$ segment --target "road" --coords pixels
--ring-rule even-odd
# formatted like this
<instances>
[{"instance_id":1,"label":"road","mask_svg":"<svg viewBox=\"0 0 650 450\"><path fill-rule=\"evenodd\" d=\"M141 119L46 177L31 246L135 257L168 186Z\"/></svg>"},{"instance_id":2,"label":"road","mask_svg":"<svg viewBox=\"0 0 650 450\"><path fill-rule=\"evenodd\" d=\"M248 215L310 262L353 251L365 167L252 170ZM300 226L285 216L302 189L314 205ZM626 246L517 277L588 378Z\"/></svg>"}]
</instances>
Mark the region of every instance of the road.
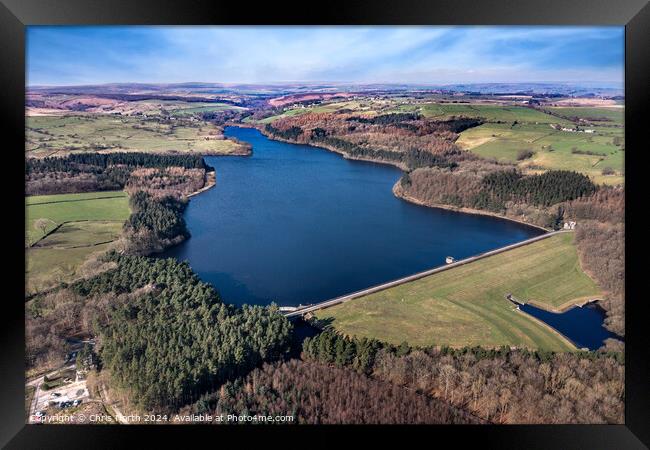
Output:
<instances>
[{"instance_id":1,"label":"road","mask_svg":"<svg viewBox=\"0 0 650 450\"><path fill-rule=\"evenodd\" d=\"M333 306L360 297L364 296L393 287L412 281L457 267L491 256L520 247L563 233L570 233L574 230L558 230L560 231L551 232L523 241L486 252L461 260L412 275L355 292L339 297L301 308L284 314L287 318L301 316L307 313Z\"/></svg>"}]
</instances>

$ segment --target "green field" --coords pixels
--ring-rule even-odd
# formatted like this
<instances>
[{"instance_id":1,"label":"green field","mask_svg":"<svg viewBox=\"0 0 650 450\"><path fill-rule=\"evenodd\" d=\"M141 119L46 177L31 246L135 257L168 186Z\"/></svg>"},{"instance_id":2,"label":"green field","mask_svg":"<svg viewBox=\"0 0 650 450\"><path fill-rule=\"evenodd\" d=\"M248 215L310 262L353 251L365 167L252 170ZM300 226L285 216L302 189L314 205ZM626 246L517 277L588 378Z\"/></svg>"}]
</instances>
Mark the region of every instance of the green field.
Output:
<instances>
[{"instance_id":1,"label":"green field","mask_svg":"<svg viewBox=\"0 0 650 450\"><path fill-rule=\"evenodd\" d=\"M227 154L239 149L239 145L229 140L209 139L214 135L221 135L219 129L207 123L188 122L186 121L168 124L159 122L155 119L132 116L98 115L68 115L64 116L26 116L26 151L29 156L41 156L59 155L75 152L104 151L196 152L200 153Z\"/></svg>"},{"instance_id":2,"label":"green field","mask_svg":"<svg viewBox=\"0 0 650 450\"><path fill-rule=\"evenodd\" d=\"M320 113L335 112L348 109L360 115L378 113L383 107L375 102L367 101L338 101L329 103L325 103L315 106L301 107L288 109L285 111L279 114L267 117L256 122L263 124L271 123L279 119L310 113Z\"/></svg>"},{"instance_id":3,"label":"green field","mask_svg":"<svg viewBox=\"0 0 650 450\"><path fill-rule=\"evenodd\" d=\"M624 122L624 113L625 111L623 107L597 108L599 107L550 107L546 109L556 114L564 117L573 119L574 118L582 119L588 123L608 125L615 125L622 126Z\"/></svg>"},{"instance_id":4,"label":"green field","mask_svg":"<svg viewBox=\"0 0 650 450\"><path fill-rule=\"evenodd\" d=\"M26 197L25 201L26 209L26 236L29 244L43 237L42 231L34 229L34 222L38 219L47 219L51 222L45 233L50 231L56 226L64 222L75 221L125 221L129 214L127 194L123 191L108 191L106 192L93 192L76 194L47 195Z\"/></svg>"},{"instance_id":5,"label":"green field","mask_svg":"<svg viewBox=\"0 0 650 450\"><path fill-rule=\"evenodd\" d=\"M516 162L520 150L532 150L534 154L533 158L518 162L524 168L543 169L574 170L590 176L594 182L601 184L619 184L623 182L624 168L623 128L596 127L594 133L579 133L556 130L549 125L518 124L518 125L488 123L462 132L457 142L461 147L486 158L493 158L501 161ZM603 175L602 170L608 167L616 172L612 175Z\"/></svg>"},{"instance_id":6,"label":"green field","mask_svg":"<svg viewBox=\"0 0 650 450\"><path fill-rule=\"evenodd\" d=\"M505 297L509 292L519 299L554 308L591 298L597 298L601 293L597 286L580 268L572 233L558 235L515 249L341 304L317 312L317 319L329 321L335 329L347 335L365 336L396 344L406 341L415 346L446 345L457 347L480 345L486 347L511 346L560 351L574 350L573 346L556 332L515 308Z\"/></svg>"},{"instance_id":7,"label":"green field","mask_svg":"<svg viewBox=\"0 0 650 450\"><path fill-rule=\"evenodd\" d=\"M215 112L229 110L243 110L244 108L239 107L228 104L220 103L211 103L209 104L204 104L201 106L193 106L180 108L171 110L170 114L175 116L196 114L206 112Z\"/></svg>"},{"instance_id":8,"label":"green field","mask_svg":"<svg viewBox=\"0 0 650 450\"><path fill-rule=\"evenodd\" d=\"M543 124L554 123L562 123L569 124L569 120L563 120L546 113L530 108L519 106L480 104L430 103L421 105L418 109L425 117L433 118L446 119L455 116L459 116L473 118L481 118L489 122L496 122L498 121L511 123L515 121L522 123L539 123Z\"/></svg>"},{"instance_id":9,"label":"green field","mask_svg":"<svg viewBox=\"0 0 650 450\"><path fill-rule=\"evenodd\" d=\"M75 277L79 268L90 255L104 252L120 235L123 223L129 215L128 199L126 193L122 191L113 192L96 192L80 194L69 194L26 197L26 204L26 250L26 290L31 293L46 289L62 281L69 281ZM39 219L49 219L48 227L45 232L47 236L43 237L43 231L34 229L34 222ZM55 232L49 233L58 226Z\"/></svg>"}]
</instances>

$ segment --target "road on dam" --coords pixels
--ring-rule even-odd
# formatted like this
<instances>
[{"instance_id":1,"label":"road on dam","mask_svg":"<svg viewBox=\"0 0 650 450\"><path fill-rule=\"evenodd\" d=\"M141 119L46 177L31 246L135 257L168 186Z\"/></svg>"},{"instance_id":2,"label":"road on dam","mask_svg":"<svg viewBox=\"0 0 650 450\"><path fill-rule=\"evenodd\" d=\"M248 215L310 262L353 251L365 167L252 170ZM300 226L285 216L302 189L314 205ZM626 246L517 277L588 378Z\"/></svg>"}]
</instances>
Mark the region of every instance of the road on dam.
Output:
<instances>
[{"instance_id":1,"label":"road on dam","mask_svg":"<svg viewBox=\"0 0 650 450\"><path fill-rule=\"evenodd\" d=\"M314 304L298 308L292 311L284 312L285 317L294 317L301 316L307 313L333 306L357 298L380 291L393 287L460 266L491 256L520 247L563 233L570 233L574 231L570 230L558 230L560 231L551 232L538 236L513 244L502 247L451 263L395 280L328 300Z\"/></svg>"}]
</instances>

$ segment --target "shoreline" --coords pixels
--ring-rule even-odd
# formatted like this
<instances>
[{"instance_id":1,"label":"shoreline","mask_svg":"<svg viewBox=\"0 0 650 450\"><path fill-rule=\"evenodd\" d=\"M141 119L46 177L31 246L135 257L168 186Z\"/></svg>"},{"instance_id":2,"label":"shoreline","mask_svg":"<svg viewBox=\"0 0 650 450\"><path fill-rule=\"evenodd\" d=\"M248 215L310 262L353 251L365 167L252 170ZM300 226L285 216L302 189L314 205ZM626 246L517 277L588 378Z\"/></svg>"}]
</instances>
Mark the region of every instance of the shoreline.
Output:
<instances>
[{"instance_id":1,"label":"shoreline","mask_svg":"<svg viewBox=\"0 0 650 450\"><path fill-rule=\"evenodd\" d=\"M590 304L595 304L602 309L605 310L599 303L603 299L595 298L591 296L577 298L566 302L556 307L538 302L535 300L528 300L524 302L518 300L512 295L510 299L506 295L506 299L515 304L521 306L530 305L543 311L555 314L562 314L576 307L581 308Z\"/></svg>"},{"instance_id":2,"label":"shoreline","mask_svg":"<svg viewBox=\"0 0 650 450\"><path fill-rule=\"evenodd\" d=\"M417 199L405 193L398 179L392 188L393 195L402 200L425 207L443 209L451 211L469 214L489 216L503 220L507 220L543 231L545 234L553 231L540 226L492 212L468 208L460 208L442 204L430 204ZM255 124L243 124L227 123L223 126L255 129L268 139L295 145L308 145L326 150L341 155L344 159L391 165L403 171L405 169L391 162L349 157L345 152L330 146L310 143L301 143L282 138L276 137L266 132L263 126ZM556 308L548 305L543 305L533 301L526 302L537 308L548 312L561 314L572 308L581 307L594 302L598 303L600 299L575 299ZM526 314L529 318L555 333L571 347L577 350L581 350L574 342L552 326L521 310L520 312ZM216 185L216 171L206 173L208 178L206 186L188 196L189 197L200 194ZM305 322L320 329L314 322L318 322L318 319L310 313L310 317L306 318Z\"/></svg>"},{"instance_id":3,"label":"shoreline","mask_svg":"<svg viewBox=\"0 0 650 450\"><path fill-rule=\"evenodd\" d=\"M206 177L204 186L200 189L191 193L186 196L188 198L195 196L204 192L212 188L216 185L216 171L214 170L206 173Z\"/></svg>"},{"instance_id":4,"label":"shoreline","mask_svg":"<svg viewBox=\"0 0 650 450\"><path fill-rule=\"evenodd\" d=\"M554 231L543 227L524 221L488 211L473 209L474 208L458 207L442 204L431 204L415 198L405 193L400 184L400 180L398 180L393 187L393 193L396 197L414 204L431 208L435 208L469 214L489 216L505 220L511 221L547 232Z\"/></svg>"},{"instance_id":5,"label":"shoreline","mask_svg":"<svg viewBox=\"0 0 650 450\"><path fill-rule=\"evenodd\" d=\"M422 206L469 214L489 216L518 223L524 225L538 229L545 232L553 231L538 225L502 215L497 213L469 208L460 208L449 205L441 204L430 204L410 196L404 193L400 185L399 179L392 188L393 194L397 197L405 201ZM392 162L362 158L357 158L351 157L344 152L331 146L315 144L316 143L301 143L273 136L269 134L264 130L264 126L253 124L243 124L227 123L226 126L257 129L263 135L269 139L281 142L298 145L306 145L327 150L339 154L345 159L353 161L359 161L389 165L403 171L407 170L403 165Z\"/></svg>"},{"instance_id":6,"label":"shoreline","mask_svg":"<svg viewBox=\"0 0 650 450\"><path fill-rule=\"evenodd\" d=\"M297 142L269 134L262 125L250 124L226 123L225 126L256 129L264 136L271 140L297 145L304 145L327 150L340 155L347 160L356 161L360 161L379 164L389 165L405 172L406 169L404 165L389 161L371 159L367 158L353 157L343 151L332 146L312 142L306 143Z\"/></svg>"},{"instance_id":7,"label":"shoreline","mask_svg":"<svg viewBox=\"0 0 650 450\"><path fill-rule=\"evenodd\" d=\"M562 340L569 344L570 347L573 347L574 351L582 351L582 348L580 347L574 342L560 331L543 321L537 318L530 314L525 312L519 308L517 308L517 312L526 316L530 320L537 323L539 325L546 328L550 331L554 333Z\"/></svg>"}]
</instances>

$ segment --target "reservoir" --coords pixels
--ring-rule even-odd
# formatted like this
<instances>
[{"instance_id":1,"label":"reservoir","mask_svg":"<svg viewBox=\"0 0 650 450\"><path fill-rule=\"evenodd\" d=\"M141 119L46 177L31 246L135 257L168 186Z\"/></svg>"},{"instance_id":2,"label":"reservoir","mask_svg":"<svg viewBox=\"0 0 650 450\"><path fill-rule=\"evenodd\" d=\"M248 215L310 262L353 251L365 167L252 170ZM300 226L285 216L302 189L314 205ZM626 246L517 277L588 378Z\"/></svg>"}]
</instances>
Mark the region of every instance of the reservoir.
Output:
<instances>
[{"instance_id":1,"label":"reservoir","mask_svg":"<svg viewBox=\"0 0 650 450\"><path fill-rule=\"evenodd\" d=\"M604 310L596 303L590 303L581 307L575 306L561 313L557 313L546 311L529 304L520 305L520 309L525 312L548 324L568 338L579 348L586 348L590 350L596 350L601 347L606 339L610 338L623 340L623 338L607 330L603 325L606 314Z\"/></svg>"},{"instance_id":2,"label":"reservoir","mask_svg":"<svg viewBox=\"0 0 650 450\"><path fill-rule=\"evenodd\" d=\"M184 215L192 237L162 255L187 261L201 279L214 285L225 302L237 304L275 304L290 306L318 302L445 264L446 256L460 259L539 235L543 231L522 224L493 217L467 214L415 205L395 197L391 189L401 175L401 170L387 165L349 160L328 150L270 140L255 129L227 127L224 134L252 144L253 154L247 157L206 157L206 162L216 169L216 186L192 198Z\"/></svg>"}]
</instances>

